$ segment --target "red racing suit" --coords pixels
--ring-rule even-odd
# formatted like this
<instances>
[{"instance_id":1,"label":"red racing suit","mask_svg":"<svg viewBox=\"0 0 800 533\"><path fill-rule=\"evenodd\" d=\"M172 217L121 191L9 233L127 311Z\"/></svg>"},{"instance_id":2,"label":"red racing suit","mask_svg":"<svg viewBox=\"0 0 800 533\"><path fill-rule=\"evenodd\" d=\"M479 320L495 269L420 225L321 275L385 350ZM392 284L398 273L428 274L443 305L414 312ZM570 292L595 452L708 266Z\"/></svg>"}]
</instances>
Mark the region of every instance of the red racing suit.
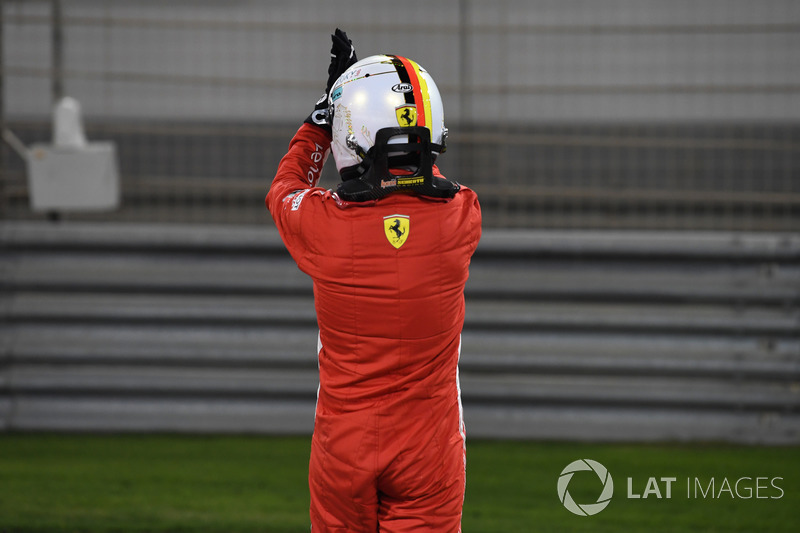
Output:
<instances>
[{"instance_id":1,"label":"red racing suit","mask_svg":"<svg viewBox=\"0 0 800 533\"><path fill-rule=\"evenodd\" d=\"M265 200L287 249L301 270L312 278L319 331L318 354L320 379L309 470L312 531L459 532L465 485L465 438L458 380L458 363L465 308L464 291L470 260L481 235L481 213L476 193L463 186L453 199L442 200L397 193L367 204L347 204L331 191L316 187L330 144L330 133L305 123L293 138Z\"/></svg>"}]
</instances>

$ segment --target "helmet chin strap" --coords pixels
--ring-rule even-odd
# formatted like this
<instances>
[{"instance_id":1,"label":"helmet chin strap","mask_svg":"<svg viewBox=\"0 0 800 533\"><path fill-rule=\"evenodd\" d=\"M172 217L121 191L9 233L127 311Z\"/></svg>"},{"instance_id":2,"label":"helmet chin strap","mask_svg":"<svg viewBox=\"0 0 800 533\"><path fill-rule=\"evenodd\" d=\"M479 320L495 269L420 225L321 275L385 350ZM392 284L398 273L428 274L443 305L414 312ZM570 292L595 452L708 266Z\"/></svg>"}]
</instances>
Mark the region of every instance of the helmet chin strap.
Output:
<instances>
[{"instance_id":1,"label":"helmet chin strap","mask_svg":"<svg viewBox=\"0 0 800 533\"><path fill-rule=\"evenodd\" d=\"M359 164L342 170L341 174L343 181L337 189L337 194L346 201L357 202L375 200L395 192L411 192L424 196L439 198L452 198L461 187L456 183L433 176L434 149L444 150L443 146L432 144L430 138L430 130L423 126L382 128L376 132L375 144L367 152L357 143L354 135L349 135L346 141L349 148L355 151L362 160ZM408 142L390 144L390 140L399 136L407 136Z\"/></svg>"}]
</instances>

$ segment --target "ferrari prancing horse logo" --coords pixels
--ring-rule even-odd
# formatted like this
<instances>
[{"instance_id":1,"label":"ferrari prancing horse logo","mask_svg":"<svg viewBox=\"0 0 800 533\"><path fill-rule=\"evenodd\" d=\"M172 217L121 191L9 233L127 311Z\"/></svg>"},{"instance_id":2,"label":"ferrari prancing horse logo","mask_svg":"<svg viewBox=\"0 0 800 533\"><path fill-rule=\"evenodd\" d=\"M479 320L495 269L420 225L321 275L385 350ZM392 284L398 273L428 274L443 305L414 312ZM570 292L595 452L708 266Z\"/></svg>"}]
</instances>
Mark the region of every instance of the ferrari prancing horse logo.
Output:
<instances>
[{"instance_id":1,"label":"ferrari prancing horse logo","mask_svg":"<svg viewBox=\"0 0 800 533\"><path fill-rule=\"evenodd\" d=\"M386 236L390 244L399 249L406 241L408 237L410 226L409 215L395 215L384 217L384 227Z\"/></svg>"},{"instance_id":2,"label":"ferrari prancing horse logo","mask_svg":"<svg viewBox=\"0 0 800 533\"><path fill-rule=\"evenodd\" d=\"M416 105L412 104L407 104L396 107L396 116L398 123L401 127L411 127L417 125L417 112Z\"/></svg>"}]
</instances>

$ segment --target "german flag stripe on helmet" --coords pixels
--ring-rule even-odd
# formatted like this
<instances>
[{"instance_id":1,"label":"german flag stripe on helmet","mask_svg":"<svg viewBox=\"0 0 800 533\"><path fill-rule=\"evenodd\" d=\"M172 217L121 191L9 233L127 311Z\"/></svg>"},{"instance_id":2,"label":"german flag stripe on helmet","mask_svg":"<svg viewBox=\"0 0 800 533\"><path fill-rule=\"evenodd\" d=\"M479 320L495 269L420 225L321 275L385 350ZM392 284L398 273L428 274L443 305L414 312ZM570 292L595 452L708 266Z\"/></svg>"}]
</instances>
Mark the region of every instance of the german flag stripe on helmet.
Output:
<instances>
[{"instance_id":1,"label":"german flag stripe on helmet","mask_svg":"<svg viewBox=\"0 0 800 533\"><path fill-rule=\"evenodd\" d=\"M423 103L423 117L420 126L425 126L431 129L431 104L430 95L427 84L421 73L419 65L415 62L409 60L409 62L413 68L415 74L419 85L421 99L416 101Z\"/></svg>"},{"instance_id":2,"label":"german flag stripe on helmet","mask_svg":"<svg viewBox=\"0 0 800 533\"><path fill-rule=\"evenodd\" d=\"M406 103L415 105L417 109L417 125L430 128L428 122L431 115L430 95L427 84L421 74L419 65L415 62L404 57L392 55L394 65L396 69L401 82L411 84L413 91L405 93Z\"/></svg>"}]
</instances>

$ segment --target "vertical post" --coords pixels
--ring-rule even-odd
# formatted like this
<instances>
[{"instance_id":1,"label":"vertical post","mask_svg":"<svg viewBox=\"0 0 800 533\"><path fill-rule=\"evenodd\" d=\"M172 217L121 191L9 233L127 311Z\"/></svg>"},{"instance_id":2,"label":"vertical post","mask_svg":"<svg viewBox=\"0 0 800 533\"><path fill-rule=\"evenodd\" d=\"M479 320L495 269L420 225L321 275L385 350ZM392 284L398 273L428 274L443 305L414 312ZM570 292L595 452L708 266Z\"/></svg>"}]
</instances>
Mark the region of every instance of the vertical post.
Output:
<instances>
[{"instance_id":1,"label":"vertical post","mask_svg":"<svg viewBox=\"0 0 800 533\"><path fill-rule=\"evenodd\" d=\"M4 40L4 18L5 4L4 0L0 0L0 219L5 218L5 213L7 204L6 191L7 168L6 167L7 162L6 153L7 148L6 143L2 137L6 129L5 104L5 61L3 44Z\"/></svg>"},{"instance_id":2,"label":"vertical post","mask_svg":"<svg viewBox=\"0 0 800 533\"><path fill-rule=\"evenodd\" d=\"M457 166L459 180L468 180L467 174L471 164L466 159L469 152L466 145L469 141L471 130L470 116L471 98L468 86L470 79L469 53L468 10L468 0L459 0L459 116L459 130L468 141L460 143Z\"/></svg>"},{"instance_id":3,"label":"vertical post","mask_svg":"<svg viewBox=\"0 0 800 533\"><path fill-rule=\"evenodd\" d=\"M63 77L63 24L61 0L52 0L51 11L51 59L52 63L51 86L51 91L53 106L64 96ZM57 211L51 211L47 213L47 218L52 222L59 222L61 217Z\"/></svg>"},{"instance_id":4,"label":"vertical post","mask_svg":"<svg viewBox=\"0 0 800 533\"><path fill-rule=\"evenodd\" d=\"M61 0L52 0L51 15L51 51L52 57L51 92L54 104L64 96L63 83L63 22L62 15Z\"/></svg>"},{"instance_id":5,"label":"vertical post","mask_svg":"<svg viewBox=\"0 0 800 533\"><path fill-rule=\"evenodd\" d=\"M467 0L459 0L459 87L460 121L462 128L468 123L469 112L470 108L470 92L468 89L470 74L469 47L468 41L469 37L468 27L469 21Z\"/></svg>"}]
</instances>

